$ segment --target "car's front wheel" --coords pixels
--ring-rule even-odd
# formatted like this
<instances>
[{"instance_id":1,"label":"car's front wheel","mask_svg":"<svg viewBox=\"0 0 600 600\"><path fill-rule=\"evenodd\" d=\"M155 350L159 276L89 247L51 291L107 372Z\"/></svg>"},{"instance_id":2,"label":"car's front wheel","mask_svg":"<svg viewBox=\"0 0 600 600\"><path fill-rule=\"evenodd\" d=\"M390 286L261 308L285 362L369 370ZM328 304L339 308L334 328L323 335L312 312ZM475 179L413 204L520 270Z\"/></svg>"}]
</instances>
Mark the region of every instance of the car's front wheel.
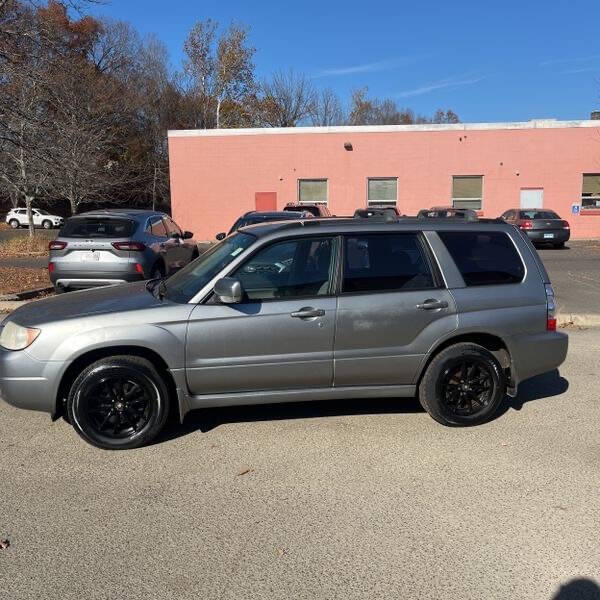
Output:
<instances>
[{"instance_id":1,"label":"car's front wheel","mask_svg":"<svg viewBox=\"0 0 600 600\"><path fill-rule=\"evenodd\" d=\"M72 385L67 404L68 416L74 428L81 437L91 444L100 448L111 450L131 449L145 445L152 441L164 426L168 415L169 405L168 389L164 381L150 361L139 357L126 355L102 359L88 366L77 378Z\"/></svg>"},{"instance_id":2,"label":"car's front wheel","mask_svg":"<svg viewBox=\"0 0 600 600\"><path fill-rule=\"evenodd\" d=\"M18 220L16 219L11 219L9 222L10 227L14 229L15 229L19 228L20 224Z\"/></svg>"},{"instance_id":3,"label":"car's front wheel","mask_svg":"<svg viewBox=\"0 0 600 600\"><path fill-rule=\"evenodd\" d=\"M48 220L44 220L42 224L42 227L47 230L51 229L52 227L52 222Z\"/></svg>"},{"instance_id":4,"label":"car's front wheel","mask_svg":"<svg viewBox=\"0 0 600 600\"><path fill-rule=\"evenodd\" d=\"M436 421L448 426L465 426L481 424L491 419L497 411L505 396L506 388L506 378L501 366L495 356L484 347L471 343L458 343L445 349L435 356L428 366L419 386L419 399L423 407Z\"/></svg>"}]
</instances>

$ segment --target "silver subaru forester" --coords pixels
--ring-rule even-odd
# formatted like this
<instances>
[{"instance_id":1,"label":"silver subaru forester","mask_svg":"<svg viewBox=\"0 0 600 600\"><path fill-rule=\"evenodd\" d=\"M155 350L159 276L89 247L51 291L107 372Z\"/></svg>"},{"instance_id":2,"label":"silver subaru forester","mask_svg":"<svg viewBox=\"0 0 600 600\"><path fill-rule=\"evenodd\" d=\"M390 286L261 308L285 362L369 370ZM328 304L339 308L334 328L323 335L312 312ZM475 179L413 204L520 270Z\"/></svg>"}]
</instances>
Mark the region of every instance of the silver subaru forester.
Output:
<instances>
[{"instance_id":1,"label":"silver subaru forester","mask_svg":"<svg viewBox=\"0 0 600 600\"><path fill-rule=\"evenodd\" d=\"M38 301L16 310L0 325L0 397L14 406L65 416L79 434L90 443L105 449L135 448L149 442L161 431L171 410L182 420L189 410L204 407L328 399L415 396L434 419L447 426L477 425L492 418L508 393L515 396L520 381L558 367L566 358L568 337L556 330L553 293L548 276L533 246L517 228L499 221L401 218L389 219L325 219L254 225L231 235L171 277L87 291Z\"/></svg>"}]
</instances>

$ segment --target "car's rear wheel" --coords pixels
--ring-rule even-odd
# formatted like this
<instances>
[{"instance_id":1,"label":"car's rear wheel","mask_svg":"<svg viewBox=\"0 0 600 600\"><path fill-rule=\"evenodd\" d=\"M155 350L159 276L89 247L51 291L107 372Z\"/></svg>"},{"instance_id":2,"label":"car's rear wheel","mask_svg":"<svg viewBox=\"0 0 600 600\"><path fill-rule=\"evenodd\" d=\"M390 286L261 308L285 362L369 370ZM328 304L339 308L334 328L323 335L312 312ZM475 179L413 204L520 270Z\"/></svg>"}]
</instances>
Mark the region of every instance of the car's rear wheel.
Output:
<instances>
[{"instance_id":1,"label":"car's rear wheel","mask_svg":"<svg viewBox=\"0 0 600 600\"><path fill-rule=\"evenodd\" d=\"M14 219L11 219L9 222L10 227L14 229L15 229L19 228L20 224L18 220Z\"/></svg>"},{"instance_id":2,"label":"car's rear wheel","mask_svg":"<svg viewBox=\"0 0 600 600\"><path fill-rule=\"evenodd\" d=\"M102 359L88 366L77 378L72 385L67 405L69 419L77 433L89 443L97 447L110 450L132 449L148 444L162 429L167 419L169 407L168 391L164 381L150 361L136 356L117 356L110 358Z\"/></svg>"},{"instance_id":3,"label":"car's rear wheel","mask_svg":"<svg viewBox=\"0 0 600 600\"><path fill-rule=\"evenodd\" d=\"M565 245L565 242L559 242L561 243L554 244L554 248L557 249L564 249Z\"/></svg>"},{"instance_id":4,"label":"car's rear wheel","mask_svg":"<svg viewBox=\"0 0 600 600\"><path fill-rule=\"evenodd\" d=\"M426 371L419 386L419 400L427 412L439 423L449 426L465 426L481 424L491 419L497 411L505 396L506 388L506 378L501 366L493 354L483 347L472 343L459 343L446 348L433 358Z\"/></svg>"},{"instance_id":5,"label":"car's rear wheel","mask_svg":"<svg viewBox=\"0 0 600 600\"><path fill-rule=\"evenodd\" d=\"M52 222L48 220L44 220L42 224L42 227L47 230L51 229L52 227Z\"/></svg>"}]
</instances>

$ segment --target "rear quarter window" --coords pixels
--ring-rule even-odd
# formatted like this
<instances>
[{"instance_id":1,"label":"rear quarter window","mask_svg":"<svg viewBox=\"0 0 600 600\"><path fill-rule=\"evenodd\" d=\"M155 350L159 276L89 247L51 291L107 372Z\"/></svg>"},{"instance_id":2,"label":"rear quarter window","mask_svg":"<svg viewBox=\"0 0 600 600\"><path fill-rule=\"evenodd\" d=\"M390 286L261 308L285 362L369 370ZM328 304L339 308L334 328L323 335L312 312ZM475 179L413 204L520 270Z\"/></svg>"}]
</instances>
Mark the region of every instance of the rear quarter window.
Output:
<instances>
[{"instance_id":1,"label":"rear quarter window","mask_svg":"<svg viewBox=\"0 0 600 600\"><path fill-rule=\"evenodd\" d=\"M521 259L510 237L505 232L448 232L444 231L437 233L445 245L459 270L467 286L494 285L519 283L524 279L525 269Z\"/></svg>"}]
</instances>

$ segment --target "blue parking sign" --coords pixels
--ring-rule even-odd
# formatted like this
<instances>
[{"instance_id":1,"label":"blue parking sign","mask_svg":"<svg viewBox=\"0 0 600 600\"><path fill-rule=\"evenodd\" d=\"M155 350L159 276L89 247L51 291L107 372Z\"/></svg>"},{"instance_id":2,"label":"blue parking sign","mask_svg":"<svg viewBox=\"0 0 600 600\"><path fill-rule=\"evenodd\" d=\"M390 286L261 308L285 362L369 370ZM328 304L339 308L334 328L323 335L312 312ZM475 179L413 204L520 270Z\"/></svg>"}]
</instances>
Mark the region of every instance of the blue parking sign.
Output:
<instances>
[{"instance_id":1,"label":"blue parking sign","mask_svg":"<svg viewBox=\"0 0 600 600\"><path fill-rule=\"evenodd\" d=\"M575 215L579 215L580 213L581 206L578 204L572 204L572 214Z\"/></svg>"}]
</instances>

